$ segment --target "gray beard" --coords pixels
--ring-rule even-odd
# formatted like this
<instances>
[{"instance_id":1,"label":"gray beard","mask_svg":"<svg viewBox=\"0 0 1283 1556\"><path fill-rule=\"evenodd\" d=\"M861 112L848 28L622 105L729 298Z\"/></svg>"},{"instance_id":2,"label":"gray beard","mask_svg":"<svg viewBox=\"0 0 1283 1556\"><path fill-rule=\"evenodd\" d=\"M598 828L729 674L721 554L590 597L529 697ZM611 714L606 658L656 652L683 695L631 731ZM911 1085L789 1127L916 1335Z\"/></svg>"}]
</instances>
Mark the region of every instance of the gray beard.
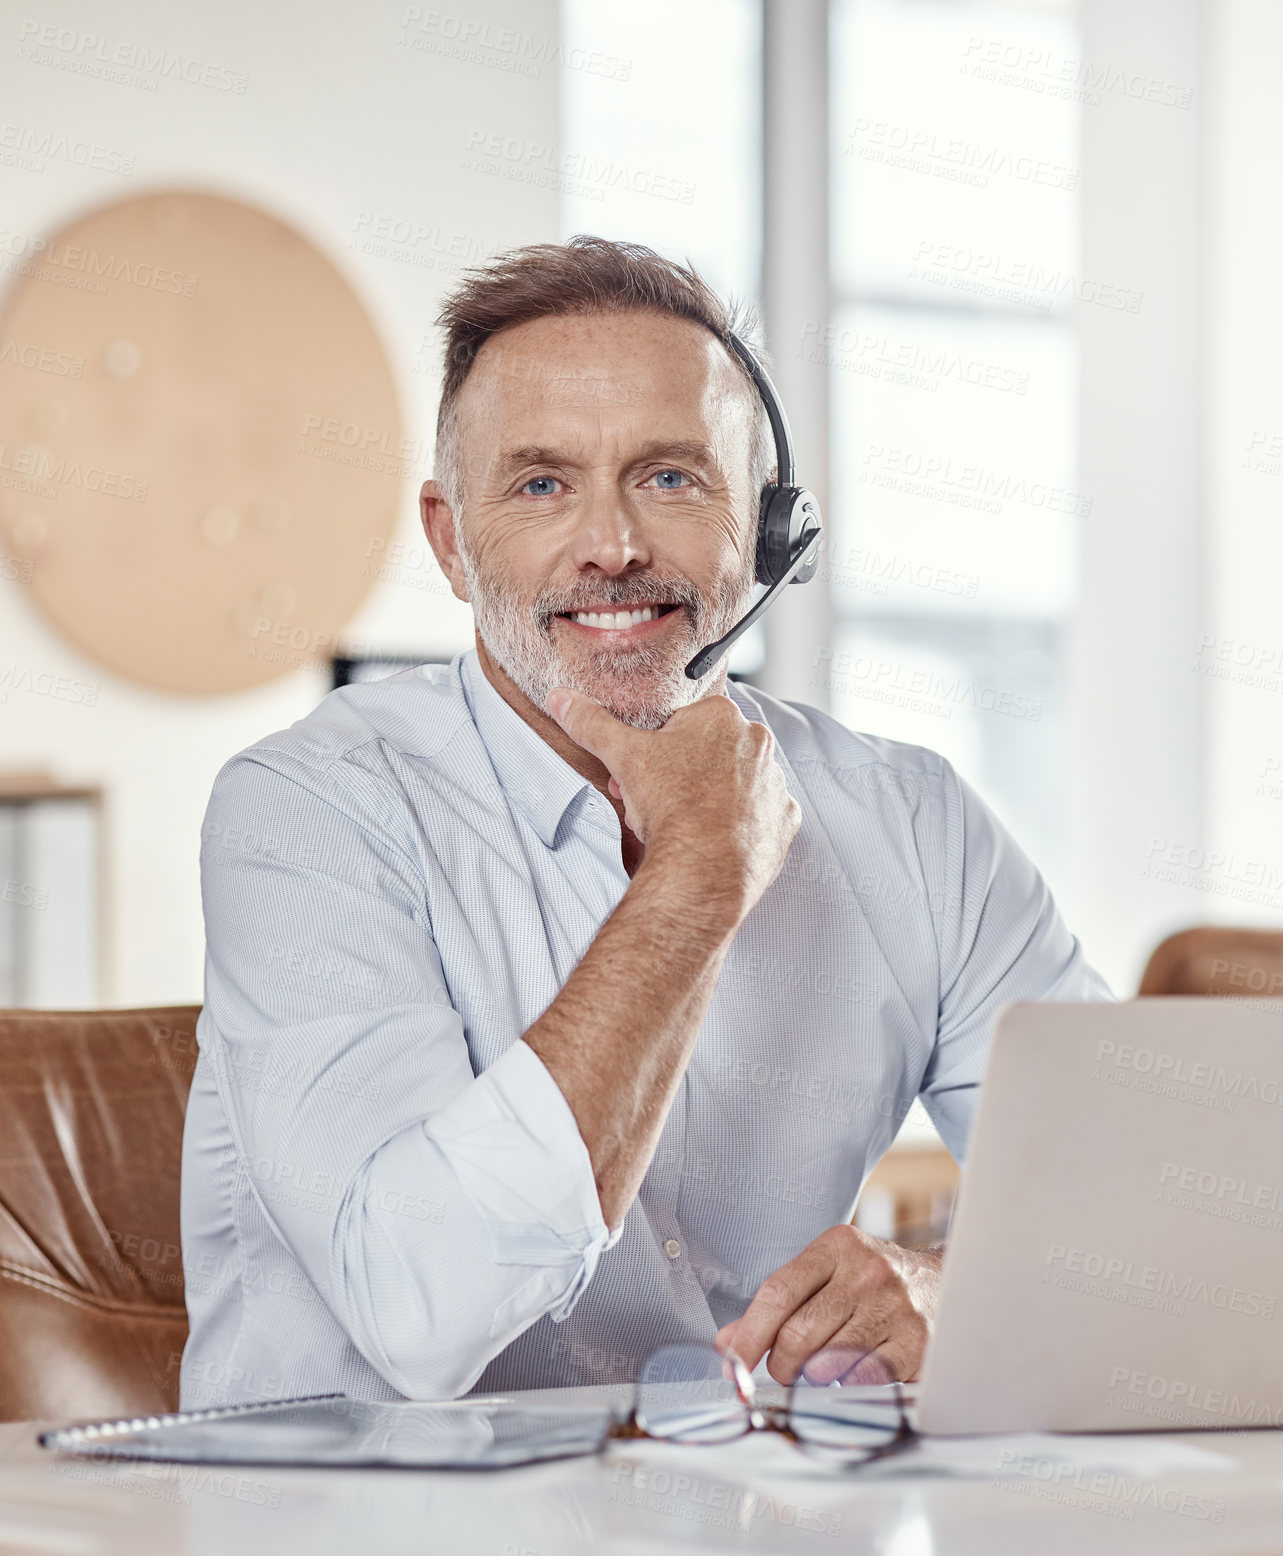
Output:
<instances>
[{"instance_id":1,"label":"gray beard","mask_svg":"<svg viewBox=\"0 0 1283 1556\"><path fill-rule=\"evenodd\" d=\"M545 592L525 603L501 580L481 579L457 533L456 542L479 637L489 653L526 697L542 710L553 686L567 686L598 701L620 720L640 729L658 730L676 710L709 694L721 681L716 670L695 681L685 675L685 665L699 648L721 636L747 607L754 580L754 558L748 557L739 575L706 598L688 579L650 574L606 579L587 587ZM579 671L566 662L553 639L551 621L557 614L599 603L627 609L657 598L683 608L684 630L675 636L670 628L667 643L584 650Z\"/></svg>"}]
</instances>

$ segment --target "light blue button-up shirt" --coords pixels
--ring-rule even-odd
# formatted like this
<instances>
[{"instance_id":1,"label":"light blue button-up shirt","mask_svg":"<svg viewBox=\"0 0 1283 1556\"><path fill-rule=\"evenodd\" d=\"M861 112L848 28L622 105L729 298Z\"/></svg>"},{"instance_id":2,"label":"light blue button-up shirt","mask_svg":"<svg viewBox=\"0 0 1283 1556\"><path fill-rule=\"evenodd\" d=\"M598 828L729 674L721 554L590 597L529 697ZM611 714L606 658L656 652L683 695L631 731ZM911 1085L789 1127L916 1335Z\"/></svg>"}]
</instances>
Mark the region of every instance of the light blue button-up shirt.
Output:
<instances>
[{"instance_id":1,"label":"light blue button-up shirt","mask_svg":"<svg viewBox=\"0 0 1283 1556\"><path fill-rule=\"evenodd\" d=\"M308 716L233 757L215 778L200 854L208 955L198 1061L187 1114L182 1171L182 1241L190 1335L181 1363L182 1407L339 1391L358 1398L451 1397L463 1392L620 1381L656 1343L712 1336L745 1308L760 1283L826 1228L848 1220L863 1182L919 1096L955 1157L963 1158L995 1012L1013 1000L1113 998L1063 923L1040 875L977 795L937 753L851 731L827 715L732 682L727 689L747 719L765 722L803 819L782 871L739 929L639 1196L614 1234L604 1225L589 1157L564 1096L522 1035L551 1003L628 887L616 811L501 699L470 652L332 693Z\"/></svg>"}]
</instances>

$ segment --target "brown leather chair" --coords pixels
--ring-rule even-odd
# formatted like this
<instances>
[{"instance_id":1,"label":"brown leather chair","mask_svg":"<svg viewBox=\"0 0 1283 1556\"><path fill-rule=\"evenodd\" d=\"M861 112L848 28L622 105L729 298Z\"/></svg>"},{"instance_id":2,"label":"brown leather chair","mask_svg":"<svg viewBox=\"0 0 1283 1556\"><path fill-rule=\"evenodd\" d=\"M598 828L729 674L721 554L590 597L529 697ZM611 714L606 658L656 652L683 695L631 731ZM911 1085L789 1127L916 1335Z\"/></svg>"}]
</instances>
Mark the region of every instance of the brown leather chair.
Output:
<instances>
[{"instance_id":1,"label":"brown leather chair","mask_svg":"<svg viewBox=\"0 0 1283 1556\"><path fill-rule=\"evenodd\" d=\"M1139 996L1164 995L1260 997L1283 997L1283 932L1244 928L1204 926L1183 931L1166 938L1154 951L1143 974Z\"/></svg>"},{"instance_id":2,"label":"brown leather chair","mask_svg":"<svg viewBox=\"0 0 1283 1556\"><path fill-rule=\"evenodd\" d=\"M187 1331L179 1223L179 1185L183 1120L196 1054L195 1026L199 1005L131 1010L66 1012L0 1009L0 1420L151 1414L177 1408L179 1362Z\"/></svg>"}]
</instances>

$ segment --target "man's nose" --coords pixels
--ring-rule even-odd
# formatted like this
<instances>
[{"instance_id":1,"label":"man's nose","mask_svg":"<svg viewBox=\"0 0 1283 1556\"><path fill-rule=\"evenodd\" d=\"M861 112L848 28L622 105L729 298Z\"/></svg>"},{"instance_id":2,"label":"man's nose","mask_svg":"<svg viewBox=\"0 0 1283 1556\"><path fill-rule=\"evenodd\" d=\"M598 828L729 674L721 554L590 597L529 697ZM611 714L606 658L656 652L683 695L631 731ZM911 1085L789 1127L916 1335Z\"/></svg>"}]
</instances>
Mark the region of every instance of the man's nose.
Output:
<instances>
[{"instance_id":1,"label":"man's nose","mask_svg":"<svg viewBox=\"0 0 1283 1556\"><path fill-rule=\"evenodd\" d=\"M650 561L650 543L641 519L616 492L603 493L592 497L580 510L572 544L573 557L577 567L583 569L594 566L611 575L623 572L631 565L644 564Z\"/></svg>"}]
</instances>

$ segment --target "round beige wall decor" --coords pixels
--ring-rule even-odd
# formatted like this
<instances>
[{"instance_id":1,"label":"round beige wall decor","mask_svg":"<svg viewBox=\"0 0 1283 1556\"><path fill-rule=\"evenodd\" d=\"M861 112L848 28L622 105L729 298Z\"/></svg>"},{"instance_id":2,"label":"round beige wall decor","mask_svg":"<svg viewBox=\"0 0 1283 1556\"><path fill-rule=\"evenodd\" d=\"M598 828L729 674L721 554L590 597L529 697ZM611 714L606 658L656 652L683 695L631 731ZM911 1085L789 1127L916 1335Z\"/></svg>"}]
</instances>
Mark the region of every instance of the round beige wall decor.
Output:
<instances>
[{"instance_id":1,"label":"round beige wall decor","mask_svg":"<svg viewBox=\"0 0 1283 1556\"><path fill-rule=\"evenodd\" d=\"M404 436L393 373L373 324L345 278L307 238L267 211L211 193L173 189L97 207L55 235L4 254L11 280L0 316L0 533L34 600L56 628L103 665L140 683L173 692L212 695L247 689L328 659L374 583L407 484L422 477L415 448Z\"/></svg>"}]
</instances>

